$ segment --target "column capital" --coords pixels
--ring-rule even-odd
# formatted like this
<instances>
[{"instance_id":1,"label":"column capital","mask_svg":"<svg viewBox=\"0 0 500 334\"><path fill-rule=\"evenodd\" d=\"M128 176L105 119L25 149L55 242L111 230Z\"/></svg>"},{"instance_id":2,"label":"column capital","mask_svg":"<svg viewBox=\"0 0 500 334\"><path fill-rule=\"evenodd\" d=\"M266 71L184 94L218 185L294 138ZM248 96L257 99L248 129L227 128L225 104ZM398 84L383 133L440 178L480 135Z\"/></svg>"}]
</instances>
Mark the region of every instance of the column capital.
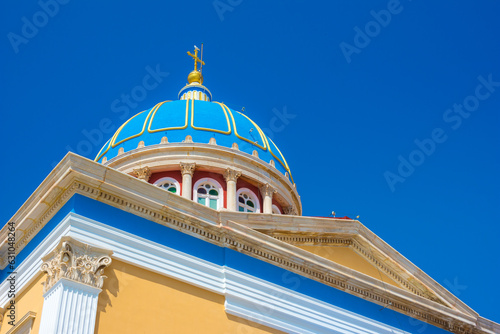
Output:
<instances>
[{"instance_id":1,"label":"column capital","mask_svg":"<svg viewBox=\"0 0 500 334\"><path fill-rule=\"evenodd\" d=\"M196 164L194 163L188 163L180 162L180 166L182 175L189 174L190 174L192 177L196 166Z\"/></svg>"},{"instance_id":2,"label":"column capital","mask_svg":"<svg viewBox=\"0 0 500 334\"><path fill-rule=\"evenodd\" d=\"M137 178L145 181L148 182L151 175L151 171L149 167L146 166L146 167L136 169L132 169L134 174Z\"/></svg>"},{"instance_id":3,"label":"column capital","mask_svg":"<svg viewBox=\"0 0 500 334\"><path fill-rule=\"evenodd\" d=\"M287 207L283 207L284 213L286 215L298 215L298 213L296 209L292 206L285 206Z\"/></svg>"},{"instance_id":4,"label":"column capital","mask_svg":"<svg viewBox=\"0 0 500 334\"><path fill-rule=\"evenodd\" d=\"M64 236L57 247L53 251L42 258L43 263L41 266L41 271L47 274L46 280L43 284L43 290L44 294L48 291L59 281L64 278L83 284L100 289L102 288L105 276L103 270L111 264L111 257L112 251L91 246L67 236Z\"/></svg>"},{"instance_id":5,"label":"column capital","mask_svg":"<svg viewBox=\"0 0 500 334\"><path fill-rule=\"evenodd\" d=\"M278 191L274 188L268 183L267 183L259 187L262 196L265 197L272 197L273 194L277 192Z\"/></svg>"},{"instance_id":6,"label":"column capital","mask_svg":"<svg viewBox=\"0 0 500 334\"><path fill-rule=\"evenodd\" d=\"M224 177L226 181L227 182L231 181L235 181L235 183L240 176L241 176L241 172L234 170L230 168L227 168L224 173Z\"/></svg>"}]
</instances>

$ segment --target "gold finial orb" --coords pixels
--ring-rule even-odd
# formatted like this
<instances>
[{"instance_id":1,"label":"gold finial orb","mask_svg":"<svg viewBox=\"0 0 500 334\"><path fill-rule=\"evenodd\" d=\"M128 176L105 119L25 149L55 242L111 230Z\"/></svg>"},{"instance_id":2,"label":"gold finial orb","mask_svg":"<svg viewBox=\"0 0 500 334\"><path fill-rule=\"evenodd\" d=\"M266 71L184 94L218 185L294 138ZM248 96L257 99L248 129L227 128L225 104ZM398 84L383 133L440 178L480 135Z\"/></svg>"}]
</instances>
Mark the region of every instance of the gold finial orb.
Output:
<instances>
[{"instance_id":1,"label":"gold finial orb","mask_svg":"<svg viewBox=\"0 0 500 334\"><path fill-rule=\"evenodd\" d=\"M194 82L201 84L203 83L203 78L202 73L196 70L195 70L191 72L190 73L188 76L188 83L190 84Z\"/></svg>"}]
</instances>

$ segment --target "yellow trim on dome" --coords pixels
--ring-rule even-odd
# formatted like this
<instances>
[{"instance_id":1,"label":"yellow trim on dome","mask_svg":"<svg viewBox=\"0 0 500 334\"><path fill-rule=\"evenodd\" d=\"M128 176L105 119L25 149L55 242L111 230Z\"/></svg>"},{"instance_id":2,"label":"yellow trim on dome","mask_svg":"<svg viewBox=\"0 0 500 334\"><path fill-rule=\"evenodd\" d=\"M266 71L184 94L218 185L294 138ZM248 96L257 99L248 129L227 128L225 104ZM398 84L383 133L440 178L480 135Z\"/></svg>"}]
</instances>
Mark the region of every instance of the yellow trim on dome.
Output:
<instances>
[{"instance_id":1,"label":"yellow trim on dome","mask_svg":"<svg viewBox=\"0 0 500 334\"><path fill-rule=\"evenodd\" d=\"M173 130L179 130L186 129L188 126L189 103L190 99L187 99L186 102L185 121L185 125L178 127L161 128L159 129L151 130L151 126L155 116L158 109L155 110L149 121L148 130L149 133L153 133L157 132ZM170 101L166 101L164 102L168 102Z\"/></svg>"},{"instance_id":2,"label":"yellow trim on dome","mask_svg":"<svg viewBox=\"0 0 500 334\"><path fill-rule=\"evenodd\" d=\"M201 130L219 133L224 134L231 134L231 130L230 121L226 110L217 102L220 106L224 113L226 118L228 129L228 131L223 131L215 129L211 129L202 127L196 127L194 124L194 100L192 100L191 117L191 127L196 130Z\"/></svg>"},{"instance_id":3,"label":"yellow trim on dome","mask_svg":"<svg viewBox=\"0 0 500 334\"><path fill-rule=\"evenodd\" d=\"M255 127L259 133L264 144L264 148L258 144L238 135L234 118L230 109L226 105L216 102L227 108L231 116L233 123L235 135L239 138L259 147L264 150L268 150L274 158L278 160L279 162L285 169L289 173L292 183L294 183L291 171L283 155L275 143L271 139L266 136L258 125L252 120L244 114L237 112L242 116L248 119ZM278 158L272 151L271 146L268 142L268 138L272 142L274 146L277 150L282 158L282 159Z\"/></svg>"},{"instance_id":4,"label":"yellow trim on dome","mask_svg":"<svg viewBox=\"0 0 500 334\"><path fill-rule=\"evenodd\" d=\"M93 160L97 162L99 160L108 152L110 146L111 140L113 138L110 138L101 149L98 153L95 159ZM106 150L103 148L106 147ZM103 149L104 151L103 153Z\"/></svg>"},{"instance_id":5,"label":"yellow trim on dome","mask_svg":"<svg viewBox=\"0 0 500 334\"><path fill-rule=\"evenodd\" d=\"M259 133L263 142L264 146L264 150L268 150L269 145L268 144L266 141L265 137L266 137L264 133L261 129L255 122L245 115L239 112L237 113L246 118L255 126ZM256 144L257 146L261 147L260 145Z\"/></svg>"},{"instance_id":6,"label":"yellow trim on dome","mask_svg":"<svg viewBox=\"0 0 500 334\"><path fill-rule=\"evenodd\" d=\"M271 142L277 150L282 158L282 160L280 159L272 152L271 145L270 146L268 142L269 150L269 151L274 158L277 159L286 170L289 173L292 183L294 183L293 179L292 174L288 165L285 158L281 152L278 147L271 138L266 137L266 142L267 140L271 141Z\"/></svg>"},{"instance_id":7,"label":"yellow trim on dome","mask_svg":"<svg viewBox=\"0 0 500 334\"><path fill-rule=\"evenodd\" d=\"M141 111L143 112L140 112L129 119L123 124L121 125L117 131L116 131L111 140L110 147L113 148L120 144L121 143L127 140L128 138L124 139L126 140L121 140L119 143L115 144L115 140L126 124L128 124L131 120L145 112L146 111Z\"/></svg>"},{"instance_id":8,"label":"yellow trim on dome","mask_svg":"<svg viewBox=\"0 0 500 334\"><path fill-rule=\"evenodd\" d=\"M214 102L219 104L224 107L228 111L233 123L234 131L235 134L238 138L258 147L265 151L267 150L265 136L263 136L263 133L259 126L249 118L245 115L240 113L238 113L248 119L254 126L257 130L258 131L264 145L263 147L259 144L255 142L253 142L246 138L239 135L237 131L236 123L235 122L234 117L231 111L225 104L217 102Z\"/></svg>"},{"instance_id":9,"label":"yellow trim on dome","mask_svg":"<svg viewBox=\"0 0 500 334\"><path fill-rule=\"evenodd\" d=\"M146 124L151 114L155 111L163 104L168 101L164 101L155 105L150 111L146 117L144 121L142 129L140 133L133 135L127 138L123 139L117 143L115 143L116 140L119 134L122 130L130 121L144 112L146 111L144 111L137 114L132 117L123 124L122 124L113 137L111 144L111 147L114 148L120 144L131 139L141 136L145 131L146 127Z\"/></svg>"},{"instance_id":10,"label":"yellow trim on dome","mask_svg":"<svg viewBox=\"0 0 500 334\"><path fill-rule=\"evenodd\" d=\"M114 143L114 142L121 131L127 123L128 123L134 118L145 112L146 110L140 112L129 119L123 124L122 124L112 137L108 142L109 143L105 151L103 153L102 151L103 149L99 152L97 158L96 156L95 161L99 160L108 152L110 148L113 148L122 143L128 140L139 136L143 134L145 129L145 124L147 123L149 116L154 110L158 108L164 103L169 102L168 100L160 103L159 103L152 108L145 120L144 123L141 133L129 137L117 143Z\"/></svg>"}]
</instances>

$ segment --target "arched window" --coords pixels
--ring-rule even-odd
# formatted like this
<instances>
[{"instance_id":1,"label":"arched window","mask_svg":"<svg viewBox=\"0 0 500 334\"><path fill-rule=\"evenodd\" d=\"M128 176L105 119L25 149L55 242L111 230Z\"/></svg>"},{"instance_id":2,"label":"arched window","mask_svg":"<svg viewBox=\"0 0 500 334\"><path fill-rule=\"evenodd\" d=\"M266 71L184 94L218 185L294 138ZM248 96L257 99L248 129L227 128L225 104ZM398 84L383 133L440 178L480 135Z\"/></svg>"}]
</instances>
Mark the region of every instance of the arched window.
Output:
<instances>
[{"instance_id":1,"label":"arched window","mask_svg":"<svg viewBox=\"0 0 500 334\"><path fill-rule=\"evenodd\" d=\"M179 183L174 178L168 177L162 177L153 184L168 191L172 193L180 195Z\"/></svg>"},{"instance_id":2,"label":"arched window","mask_svg":"<svg viewBox=\"0 0 500 334\"><path fill-rule=\"evenodd\" d=\"M260 211L260 207L259 202L256 195L250 190L246 188L242 188L237 191L237 210L240 212L250 212L259 213Z\"/></svg>"},{"instance_id":3,"label":"arched window","mask_svg":"<svg viewBox=\"0 0 500 334\"><path fill-rule=\"evenodd\" d=\"M209 207L216 210L223 208L223 195L222 186L218 182L213 179L209 178L203 178L196 182L193 188L193 200L201 204Z\"/></svg>"},{"instance_id":4,"label":"arched window","mask_svg":"<svg viewBox=\"0 0 500 334\"><path fill-rule=\"evenodd\" d=\"M272 214L282 214L279 208L274 204L272 206Z\"/></svg>"}]
</instances>

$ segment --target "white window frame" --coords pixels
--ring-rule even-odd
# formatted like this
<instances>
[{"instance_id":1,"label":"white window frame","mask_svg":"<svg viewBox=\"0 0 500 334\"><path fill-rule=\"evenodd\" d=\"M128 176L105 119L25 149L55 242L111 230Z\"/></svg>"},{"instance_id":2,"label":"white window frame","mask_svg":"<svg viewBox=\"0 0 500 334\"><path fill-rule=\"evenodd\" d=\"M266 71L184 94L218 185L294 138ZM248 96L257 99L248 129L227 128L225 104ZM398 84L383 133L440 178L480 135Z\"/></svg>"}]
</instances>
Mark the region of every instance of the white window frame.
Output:
<instances>
[{"instance_id":1,"label":"white window frame","mask_svg":"<svg viewBox=\"0 0 500 334\"><path fill-rule=\"evenodd\" d=\"M171 183L175 186L176 190L175 196L176 195L180 195L180 186L179 182L175 179L171 177L163 177L159 179L153 184L159 187L161 186L159 185L167 182ZM165 190L167 191L166 188Z\"/></svg>"},{"instance_id":2,"label":"white window frame","mask_svg":"<svg viewBox=\"0 0 500 334\"><path fill-rule=\"evenodd\" d=\"M224 203L224 194L222 186L219 182L212 178L204 178L197 180L193 187L192 194L193 192L193 199L197 204L198 202L198 194L197 190L200 185L204 183L209 183L213 185L218 191L219 193L219 197L217 201L217 210L219 210L223 208Z\"/></svg>"},{"instance_id":3,"label":"white window frame","mask_svg":"<svg viewBox=\"0 0 500 334\"><path fill-rule=\"evenodd\" d=\"M281 215L282 213L280 209L274 204L272 206L272 213L275 214L279 214Z\"/></svg>"},{"instance_id":4,"label":"white window frame","mask_svg":"<svg viewBox=\"0 0 500 334\"><path fill-rule=\"evenodd\" d=\"M247 188L241 188L237 190L236 197L236 205L237 203L236 211L239 212L239 195L242 193L246 193L252 199L255 204L255 212L253 213L259 213L261 212L260 208L260 204L259 199L255 193L249 189Z\"/></svg>"}]
</instances>

